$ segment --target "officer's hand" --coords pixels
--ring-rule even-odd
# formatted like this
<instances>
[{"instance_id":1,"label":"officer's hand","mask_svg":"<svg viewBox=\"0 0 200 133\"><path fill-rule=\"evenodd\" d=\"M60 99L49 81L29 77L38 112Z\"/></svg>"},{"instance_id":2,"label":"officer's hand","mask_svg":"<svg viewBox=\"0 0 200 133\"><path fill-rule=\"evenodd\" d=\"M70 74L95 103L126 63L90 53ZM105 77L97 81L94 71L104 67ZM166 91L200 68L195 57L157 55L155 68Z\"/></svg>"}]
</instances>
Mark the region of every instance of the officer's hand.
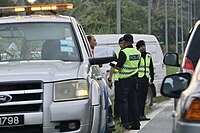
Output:
<instances>
[{"instance_id":1,"label":"officer's hand","mask_svg":"<svg viewBox=\"0 0 200 133\"><path fill-rule=\"evenodd\" d=\"M112 80L110 80L109 77L107 83L110 89L112 89Z\"/></svg>"},{"instance_id":2,"label":"officer's hand","mask_svg":"<svg viewBox=\"0 0 200 133\"><path fill-rule=\"evenodd\" d=\"M152 85L154 83L150 81L149 84L150 85Z\"/></svg>"},{"instance_id":3,"label":"officer's hand","mask_svg":"<svg viewBox=\"0 0 200 133\"><path fill-rule=\"evenodd\" d=\"M113 63L108 64L112 67L115 67L115 64Z\"/></svg>"}]
</instances>

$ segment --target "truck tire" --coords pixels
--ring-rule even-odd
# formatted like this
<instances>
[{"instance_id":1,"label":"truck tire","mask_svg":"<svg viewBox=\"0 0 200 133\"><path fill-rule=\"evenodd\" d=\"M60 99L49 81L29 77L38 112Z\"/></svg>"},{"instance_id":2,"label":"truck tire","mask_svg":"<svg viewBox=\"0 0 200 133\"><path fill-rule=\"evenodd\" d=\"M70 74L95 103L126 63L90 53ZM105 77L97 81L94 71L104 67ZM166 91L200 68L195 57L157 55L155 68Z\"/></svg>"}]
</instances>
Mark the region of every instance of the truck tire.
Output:
<instances>
[{"instance_id":1,"label":"truck tire","mask_svg":"<svg viewBox=\"0 0 200 133\"><path fill-rule=\"evenodd\" d=\"M151 87L148 87L148 89L146 101L146 106L151 107L153 104L153 92Z\"/></svg>"}]
</instances>

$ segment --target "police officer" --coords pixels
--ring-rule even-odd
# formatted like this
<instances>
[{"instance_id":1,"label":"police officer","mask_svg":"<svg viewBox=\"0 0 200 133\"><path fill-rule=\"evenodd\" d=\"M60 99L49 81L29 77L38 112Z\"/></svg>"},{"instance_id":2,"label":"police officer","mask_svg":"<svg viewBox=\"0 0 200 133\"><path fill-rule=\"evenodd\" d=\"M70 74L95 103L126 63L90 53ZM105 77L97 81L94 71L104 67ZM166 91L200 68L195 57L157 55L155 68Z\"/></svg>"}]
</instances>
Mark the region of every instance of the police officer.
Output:
<instances>
[{"instance_id":1,"label":"police officer","mask_svg":"<svg viewBox=\"0 0 200 133\"><path fill-rule=\"evenodd\" d=\"M121 95L120 100L121 116L122 126L126 129L140 130L140 125L138 112L137 95L137 89L136 87L137 83L137 79L138 65L140 60L141 54L141 53L132 46L133 42L133 36L130 34L125 34L123 37L123 41L124 49L121 50L119 54L119 58L117 59L117 63L116 67L114 64L109 64L119 70L119 75L120 73L119 79L120 77L119 81L121 85L120 92Z\"/></svg>"},{"instance_id":2,"label":"police officer","mask_svg":"<svg viewBox=\"0 0 200 133\"><path fill-rule=\"evenodd\" d=\"M108 85L111 89L112 87L112 77L114 73L114 86L115 88L114 87L115 91L114 89L115 94L114 103L114 117L115 119L119 119L120 117L120 90L119 75L119 71L113 67L112 68L111 66L109 75L108 80ZM123 37L121 37L118 42L119 45L122 50L123 48ZM117 59L119 56L119 51L117 51L115 52Z\"/></svg>"},{"instance_id":3,"label":"police officer","mask_svg":"<svg viewBox=\"0 0 200 133\"><path fill-rule=\"evenodd\" d=\"M154 76L154 70L151 54L146 52L145 43L145 41L143 40L139 40L136 45L137 49L141 52L141 58L139 66L138 77L138 99L139 113L139 117L140 121L150 120L150 118L147 118L144 113L146 97L147 97L148 87L149 85L153 84ZM150 82L149 80L150 77Z\"/></svg>"}]
</instances>

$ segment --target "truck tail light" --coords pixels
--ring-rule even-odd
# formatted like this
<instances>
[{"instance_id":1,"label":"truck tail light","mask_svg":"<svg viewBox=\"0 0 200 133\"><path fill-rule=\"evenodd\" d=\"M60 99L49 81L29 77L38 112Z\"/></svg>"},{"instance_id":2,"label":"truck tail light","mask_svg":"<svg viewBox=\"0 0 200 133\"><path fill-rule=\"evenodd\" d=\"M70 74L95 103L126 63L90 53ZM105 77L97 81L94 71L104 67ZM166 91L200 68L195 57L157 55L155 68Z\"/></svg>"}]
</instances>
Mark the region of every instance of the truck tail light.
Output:
<instances>
[{"instance_id":1,"label":"truck tail light","mask_svg":"<svg viewBox=\"0 0 200 133\"><path fill-rule=\"evenodd\" d=\"M186 112L185 116L185 120L190 121L200 121L200 114L199 116L200 112L200 99L194 99L191 103L187 111Z\"/></svg>"},{"instance_id":2,"label":"truck tail light","mask_svg":"<svg viewBox=\"0 0 200 133\"><path fill-rule=\"evenodd\" d=\"M194 73L194 67L190 59L186 57L185 60L183 67L185 69L192 70Z\"/></svg>"}]
</instances>

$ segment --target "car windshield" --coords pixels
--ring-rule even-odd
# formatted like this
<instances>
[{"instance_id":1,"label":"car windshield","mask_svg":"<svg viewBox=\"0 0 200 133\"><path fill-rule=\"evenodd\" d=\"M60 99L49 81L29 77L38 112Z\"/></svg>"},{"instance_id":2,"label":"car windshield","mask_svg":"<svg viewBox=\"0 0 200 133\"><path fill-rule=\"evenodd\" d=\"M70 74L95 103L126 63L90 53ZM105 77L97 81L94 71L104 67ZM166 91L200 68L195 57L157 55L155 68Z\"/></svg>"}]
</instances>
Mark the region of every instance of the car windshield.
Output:
<instances>
[{"instance_id":1,"label":"car windshield","mask_svg":"<svg viewBox=\"0 0 200 133\"><path fill-rule=\"evenodd\" d=\"M80 59L80 55L77 47L77 43L75 39L73 31L70 24L68 23L48 23L46 22L40 23L36 22L38 23L30 23L8 24L4 24L0 25L0 57L1 55L0 61L12 61L35 60L53 60L74 61L79 61Z\"/></svg>"}]
</instances>

